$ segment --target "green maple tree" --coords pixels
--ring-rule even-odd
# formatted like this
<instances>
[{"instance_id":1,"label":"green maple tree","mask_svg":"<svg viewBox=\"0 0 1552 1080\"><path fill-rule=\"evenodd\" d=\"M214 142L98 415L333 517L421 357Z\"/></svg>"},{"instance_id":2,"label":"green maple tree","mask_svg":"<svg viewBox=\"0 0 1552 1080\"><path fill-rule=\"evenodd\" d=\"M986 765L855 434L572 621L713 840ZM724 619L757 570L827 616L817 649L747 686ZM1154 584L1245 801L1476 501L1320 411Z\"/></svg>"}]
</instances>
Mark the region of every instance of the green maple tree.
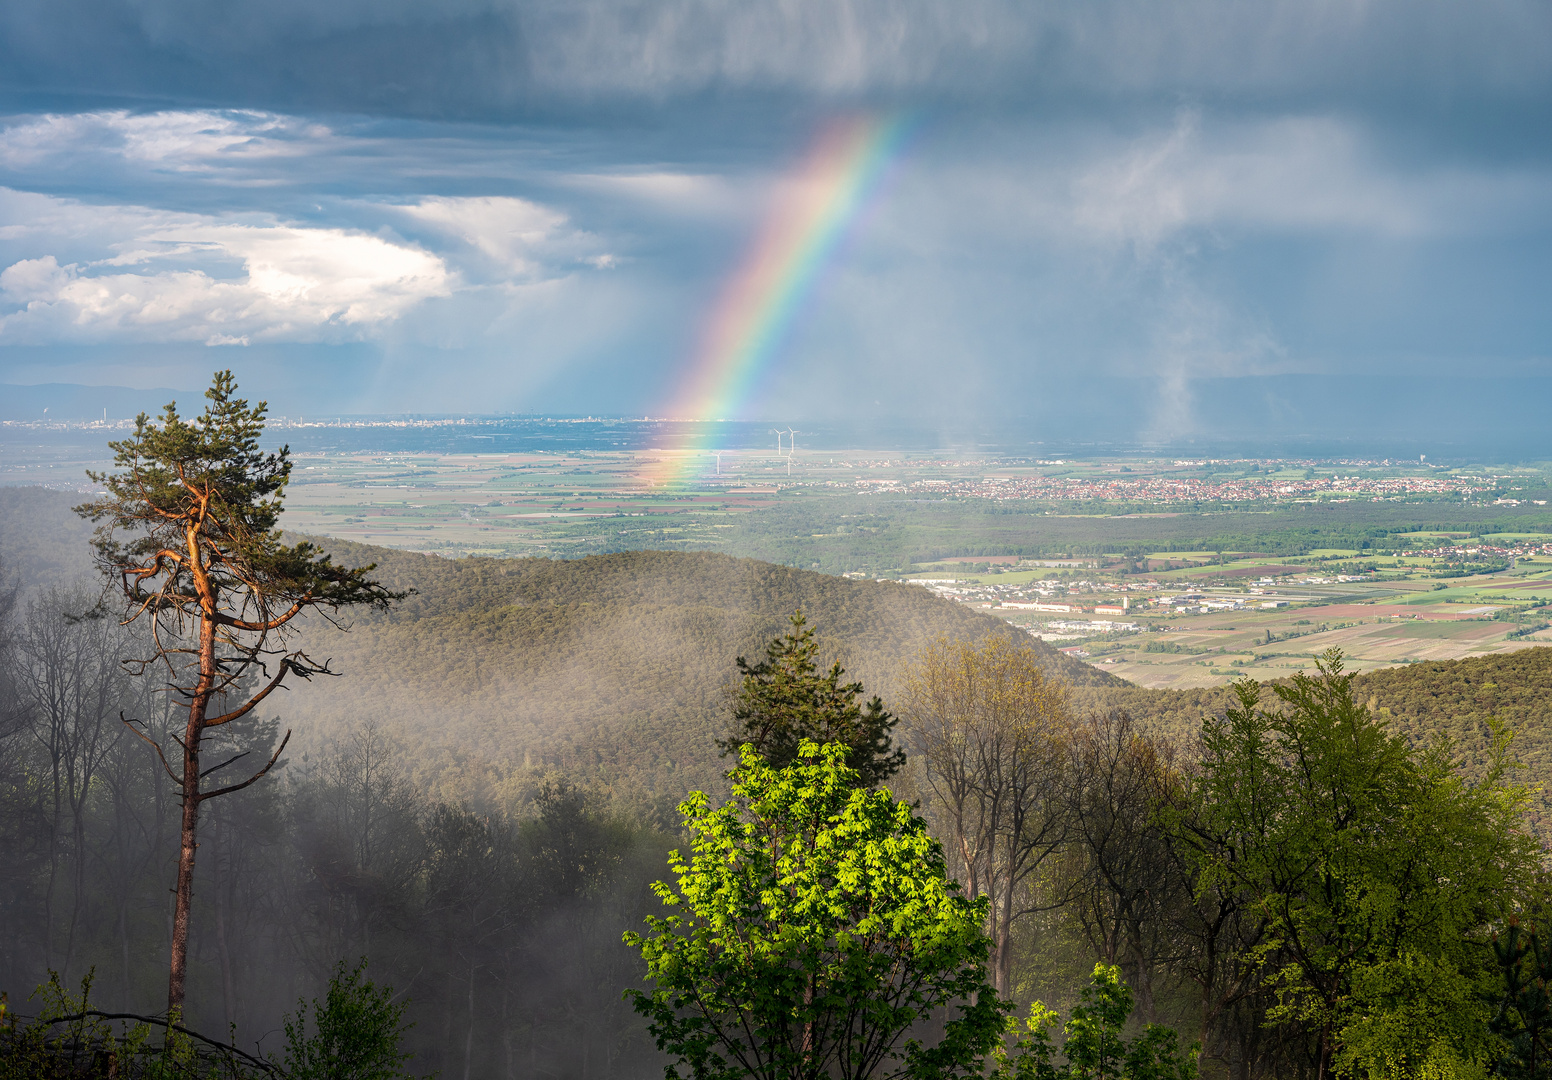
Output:
<instances>
[{"instance_id":1,"label":"green maple tree","mask_svg":"<svg viewBox=\"0 0 1552 1080\"><path fill-rule=\"evenodd\" d=\"M925 1080L979 1076L983 1059L1000 1041L1007 1007L986 981L985 900L968 900L945 876L942 850L907 803L861 785L843 744L804 742L792 762L779 769L743 746L729 803L713 809L704 793L695 792L680 806L693 841L689 858L670 856L676 882L654 885L670 915L649 918L650 932L625 937L645 958L651 989L628 991L661 1049L674 1057L666 1075L704 1080L888 1080L894 1076ZM919 1020L948 1014L933 1044L905 1035Z\"/></svg>"}]
</instances>

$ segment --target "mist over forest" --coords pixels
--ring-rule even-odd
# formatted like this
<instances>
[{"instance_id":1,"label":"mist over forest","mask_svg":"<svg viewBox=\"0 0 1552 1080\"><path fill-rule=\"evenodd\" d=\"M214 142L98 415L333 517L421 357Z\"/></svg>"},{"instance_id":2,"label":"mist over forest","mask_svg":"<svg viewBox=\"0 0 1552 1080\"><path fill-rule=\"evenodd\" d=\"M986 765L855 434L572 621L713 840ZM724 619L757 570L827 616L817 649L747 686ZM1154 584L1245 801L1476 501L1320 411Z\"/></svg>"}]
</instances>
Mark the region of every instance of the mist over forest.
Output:
<instances>
[{"instance_id":1,"label":"mist over forest","mask_svg":"<svg viewBox=\"0 0 1552 1080\"><path fill-rule=\"evenodd\" d=\"M1552 2L1372 0L3 0L0 4L0 1080L1552 1080L1552 138Z\"/></svg>"},{"instance_id":2,"label":"mist over forest","mask_svg":"<svg viewBox=\"0 0 1552 1080\"><path fill-rule=\"evenodd\" d=\"M1322 1041L1284 1012L1252 954L1270 930L1223 882L1209 880L1166 813L1181 783L1199 783L1200 734L1244 706L1230 690L1163 691L1138 689L979 612L903 583L854 580L706 552L624 552L577 559L451 559L322 539L341 566L376 564L375 578L400 599L305 625L307 650L331 664L208 737L209 785L241 780L289 739L271 774L203 809L189 933L187 1024L262 1055L277 1052L282 1018L358 959L407 1006L412 1073L469 1077L648 1077L668 1063L622 990L643 982L642 959L620 941L662 906L650 887L686 838L676 806L693 789L726 799L741 657L758 658L800 610L817 634L821 670L834 662L902 717L892 736L906 763L886 784L925 816L957 880L990 903L988 978L1017 1011L1034 1001L1073 1009L1096 962L1114 964L1137 1008L1131 1024L1166 1024L1196 1042L1204 1075L1311 1076L1322 1070ZM139 628L106 614L83 523L67 495L34 488L0 488L0 556L5 576L0 657L0 885L0 982L17 1010L52 971L67 988L88 977L97 1008L152 1016L163 1009L179 824L179 794L148 742L172 746L186 707L123 659L146 654ZM1350 691L1442 785L1454 769L1489 800L1460 842L1509 843L1527 871L1540 860L1525 846L1547 821L1543 794L1505 786L1497 722L1515 726L1522 783L1542 780L1552 707L1544 648L1509 655L1362 675ZM1012 698L1049 732L1043 753L998 781L950 730L955 663L1018 672ZM1479 934L1495 920L1478 897L1464 902L1465 966L1485 1003L1493 994ZM1512 887L1514 904L1539 911L1534 885ZM1453 739L1448 759L1425 757L1441 735Z\"/></svg>"},{"instance_id":3,"label":"mist over forest","mask_svg":"<svg viewBox=\"0 0 1552 1080\"><path fill-rule=\"evenodd\" d=\"M679 839L676 805L694 787L725 795L727 767L715 741L727 734L735 656L757 655L799 609L820 629L826 661L839 661L872 692L896 693L903 664L937 639L1007 639L1006 624L907 586L845 579L712 554L630 553L579 560L454 560L335 542L328 550L350 564L378 561L381 580L411 594L390 610L307 627L308 649L333 658L340 675L299 685L261 713L223 729L212 759L250 753L226 774L268 756L288 729L293 738L272 778L206 809L195 888L188 1017L196 1031L226 1031L273 1050L278 1016L319 991L339 960L369 956L371 975L410 998L415 1068L450 1075L648 1076L663 1064L620 991L641 974L619 938L659 905L648 889ZM93 998L105 1008L153 1014L163 994L179 810L156 756L119 718L138 718L158 742L179 724L178 703L118 663L144 646L113 618L81 618L103 595L89 562L90 527L71 512L72 496L38 489L0 489L0 552L7 576L4 759L5 936L0 943L0 982L18 1002L52 970L69 986L94 971ZM1019 645L1079 685L1115 681L1031 638Z\"/></svg>"}]
</instances>

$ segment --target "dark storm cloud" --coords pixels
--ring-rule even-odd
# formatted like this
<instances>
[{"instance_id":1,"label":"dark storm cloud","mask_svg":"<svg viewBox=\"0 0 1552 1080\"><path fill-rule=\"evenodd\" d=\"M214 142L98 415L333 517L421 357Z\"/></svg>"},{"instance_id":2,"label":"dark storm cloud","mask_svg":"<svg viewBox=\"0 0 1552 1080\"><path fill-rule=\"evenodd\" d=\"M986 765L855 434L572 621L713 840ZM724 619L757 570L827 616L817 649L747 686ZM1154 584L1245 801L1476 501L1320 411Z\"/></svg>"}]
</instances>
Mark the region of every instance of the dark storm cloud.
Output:
<instances>
[{"instance_id":1,"label":"dark storm cloud","mask_svg":"<svg viewBox=\"0 0 1552 1080\"><path fill-rule=\"evenodd\" d=\"M892 182L821 277L748 411L790 416L929 415L968 430L989 416L1083 416L1080 427L1169 440L1228 430L1232 386L1286 387L1298 379L1424 379L1490 371L1535 381L1552 375L1552 139L1552 6L1544 2L1005 2L1001 0L585 0L554 2L363 0L8 0L0 15L0 227L0 381L201 386L212 367L234 365L274 399L328 367L329 409L652 411L669 402L702 320L808 139L825 118L856 107L914 109L918 131Z\"/></svg>"},{"instance_id":2,"label":"dark storm cloud","mask_svg":"<svg viewBox=\"0 0 1552 1080\"><path fill-rule=\"evenodd\" d=\"M732 95L1021 105L1183 95L1261 105L1463 110L1467 115L1483 103L1542 107L1552 74L1552 8L1536 0L1323 2L1280 0L1254 4L1206 0L1031 3L1024 0L566 0L440 0L333 0L327 4L295 0L12 0L0 9L0 68L11 91L70 96L84 94L300 110L330 109L421 116L483 118L576 114Z\"/></svg>"}]
</instances>

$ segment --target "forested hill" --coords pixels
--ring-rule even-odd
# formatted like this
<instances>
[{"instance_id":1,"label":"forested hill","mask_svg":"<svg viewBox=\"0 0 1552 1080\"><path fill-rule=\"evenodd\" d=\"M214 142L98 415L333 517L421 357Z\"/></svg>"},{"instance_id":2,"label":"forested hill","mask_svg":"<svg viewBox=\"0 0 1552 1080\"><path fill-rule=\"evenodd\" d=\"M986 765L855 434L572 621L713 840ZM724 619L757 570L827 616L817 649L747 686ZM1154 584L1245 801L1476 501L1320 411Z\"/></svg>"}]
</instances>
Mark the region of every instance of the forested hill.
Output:
<instances>
[{"instance_id":1,"label":"forested hill","mask_svg":"<svg viewBox=\"0 0 1552 1080\"><path fill-rule=\"evenodd\" d=\"M736 655L754 657L800 607L850 673L890 703L897 695L902 667L934 639L1010 633L1003 621L938 598L915 586L851 580L711 553L626 552L572 561L443 558L325 539L342 563L379 562L379 576L396 588L417 590L388 613L358 614L348 635L310 619L302 643L315 657L331 657L343 677L295 687L275 710L299 728L292 756L309 753L331 729L374 717L401 736L423 782L442 796L479 803L492 794L511 805L550 769L611 793L626 807L655 807L666 821L673 803L692 786L717 784L723 767L712 740L724 731L727 711L722 689L732 680ZM1511 727L1522 779L1546 786L1531 811L1543 836L1552 831L1552 649L1535 648L1475 659L1410 665L1360 676L1357 692L1417 742L1448 735L1470 768L1484 763L1490 717ZM0 565L29 586L65 582L89 573L88 526L69 511L80 496L31 488L0 488ZM1150 729L1187 740L1232 700L1228 688L1175 691L1138 688L1018 635L1046 658L1048 669L1075 684L1078 709L1125 709Z\"/></svg>"},{"instance_id":2,"label":"forested hill","mask_svg":"<svg viewBox=\"0 0 1552 1080\"><path fill-rule=\"evenodd\" d=\"M36 487L0 487L0 573L25 586L46 585L75 580L93 573L90 540L94 526L76 515L72 508L86 498L82 495Z\"/></svg>"},{"instance_id":3,"label":"forested hill","mask_svg":"<svg viewBox=\"0 0 1552 1080\"><path fill-rule=\"evenodd\" d=\"M546 769L556 769L631 806L671 807L693 786L717 786L724 768L713 741L727 729L725 688L734 681L736 656L756 657L799 608L850 675L890 702L907 662L933 640L1007 635L1044 655L1049 671L1077 685L1117 685L1121 682L1007 626L1003 621L939 598L914 585L852 580L714 553L628 552L569 561L449 559L330 541L324 544L344 563L379 562L377 576L395 588L417 590L391 611L358 616L350 633L339 633L316 619L307 628L306 647L316 657L332 657L343 678L318 680L289 694L282 712L315 733L341 722L378 717L420 757L423 780L451 799L491 792L512 801Z\"/></svg>"},{"instance_id":4,"label":"forested hill","mask_svg":"<svg viewBox=\"0 0 1552 1080\"><path fill-rule=\"evenodd\" d=\"M1490 720L1501 722L1513 733L1512 756L1522 767L1513 771L1515 779L1543 787L1533 798L1528 817L1539 835L1552 842L1552 648L1535 648L1455 661L1422 663L1373 671L1354 679L1355 695L1415 743L1424 744L1446 737L1470 776L1487 765L1491 736ZM1189 741L1207 717L1220 715L1234 700L1229 686L1186 690L1152 690L1127 684L1078 691L1074 700L1080 708L1125 709L1148 730ZM1269 690L1262 700L1273 707L1277 699Z\"/></svg>"}]
</instances>

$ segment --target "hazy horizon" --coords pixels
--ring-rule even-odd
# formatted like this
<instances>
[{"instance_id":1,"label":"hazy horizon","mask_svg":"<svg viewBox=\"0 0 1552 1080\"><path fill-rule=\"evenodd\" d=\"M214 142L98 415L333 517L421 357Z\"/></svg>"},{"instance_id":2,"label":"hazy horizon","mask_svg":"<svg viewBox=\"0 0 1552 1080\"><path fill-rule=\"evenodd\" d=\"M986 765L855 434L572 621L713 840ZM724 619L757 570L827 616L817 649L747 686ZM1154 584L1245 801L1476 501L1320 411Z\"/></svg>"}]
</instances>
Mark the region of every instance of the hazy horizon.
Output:
<instances>
[{"instance_id":1,"label":"hazy horizon","mask_svg":"<svg viewBox=\"0 0 1552 1080\"><path fill-rule=\"evenodd\" d=\"M1488 376L1405 380L1358 376L1337 380L1292 376L1198 379L1182 406L1195 422L1185 430L1158 432L1130 422L1145 412L1158 383L1141 380L1096 381L1095 401L1057 394L1022 415L1009 411L969 417L955 413L903 415L861 407L845 421L801 412L697 421L684 416L603 411L411 410L368 412L331 407L328 400L305 400L283 387L270 399L271 441L341 444L339 425L469 420L498 425L561 423L578 426L566 438L587 447L642 448L655 444L650 432L668 432L668 446L701 434L724 449L758 449L774 443L773 427L799 426L803 449L867 449L1039 455L1145 454L1159 452L1253 458L1361 457L1462 462L1552 459L1539 419L1552 413L1552 382L1526 377ZM187 415L203 408L202 390L162 387L143 389L52 383L30 386L0 384L0 441L30 437L35 423L126 421L142 410L155 417L170 400ZM344 442L356 450L390 450L445 445L454 432L444 427L393 434L374 427L343 433ZM580 430L586 420L616 428L605 441ZM464 434L465 451L476 451L479 436ZM308 435L313 425L322 425L333 434ZM255 400L262 394L239 387Z\"/></svg>"},{"instance_id":2,"label":"hazy horizon","mask_svg":"<svg viewBox=\"0 0 1552 1080\"><path fill-rule=\"evenodd\" d=\"M728 5L720 0L450 1L429 6L231 4L217 11L161 0L122 9L110 0L21 0L0 16L0 384L203 388L213 369L233 367L243 391L288 413L504 413L775 417L885 427L897 420L964 432L1032 422L1057 440L1173 445L1367 439L1400 452L1413 435L1464 447L1515 446L1536 454L1552 392L1552 146L1543 136L1552 107L1552 15L1544 5L1506 0L1465 9L1394 2L1252 9L1204 0L1163 9L1119 0L1074 8L986 0Z\"/></svg>"}]
</instances>

